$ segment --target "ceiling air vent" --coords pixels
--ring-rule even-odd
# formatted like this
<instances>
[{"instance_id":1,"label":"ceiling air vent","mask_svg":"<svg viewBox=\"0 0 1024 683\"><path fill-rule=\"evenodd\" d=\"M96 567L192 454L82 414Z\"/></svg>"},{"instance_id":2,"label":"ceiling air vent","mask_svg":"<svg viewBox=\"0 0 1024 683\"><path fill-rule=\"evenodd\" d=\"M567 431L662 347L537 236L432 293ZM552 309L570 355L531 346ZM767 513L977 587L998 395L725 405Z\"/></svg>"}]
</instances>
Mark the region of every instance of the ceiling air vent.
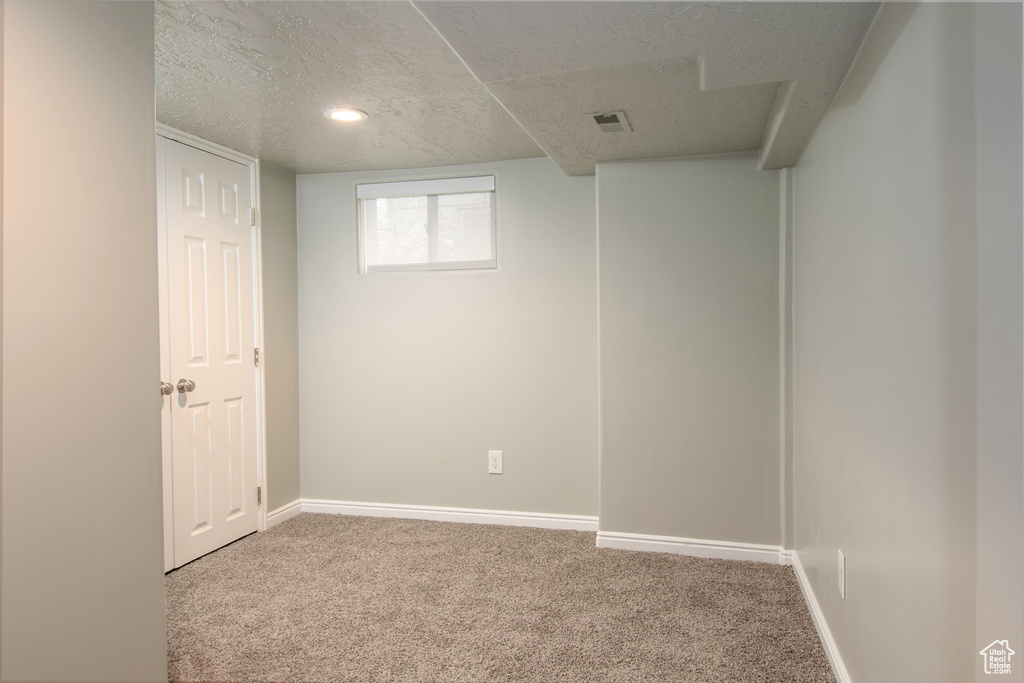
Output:
<instances>
[{"instance_id":1,"label":"ceiling air vent","mask_svg":"<svg viewBox=\"0 0 1024 683\"><path fill-rule=\"evenodd\" d=\"M605 133L627 132L631 132L631 128L623 111L616 111L588 115L591 116L600 130Z\"/></svg>"}]
</instances>

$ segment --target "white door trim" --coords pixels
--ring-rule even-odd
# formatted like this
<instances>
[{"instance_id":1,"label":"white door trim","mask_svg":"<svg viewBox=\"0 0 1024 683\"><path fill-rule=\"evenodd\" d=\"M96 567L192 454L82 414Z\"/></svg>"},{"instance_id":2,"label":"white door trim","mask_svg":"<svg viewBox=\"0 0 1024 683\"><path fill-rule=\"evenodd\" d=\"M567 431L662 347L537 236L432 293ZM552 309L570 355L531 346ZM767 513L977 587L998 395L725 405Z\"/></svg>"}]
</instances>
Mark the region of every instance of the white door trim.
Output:
<instances>
[{"instance_id":1,"label":"white door trim","mask_svg":"<svg viewBox=\"0 0 1024 683\"><path fill-rule=\"evenodd\" d=\"M253 258L255 335L260 355L257 371L257 480L262 492L262 499L257 511L258 531L263 532L267 527L267 505L268 497L266 447L265 357L263 303L262 237L259 171L260 167L259 159L239 152L157 122L154 130L158 137L172 140L244 165L249 168L250 188L255 217ZM160 290L161 302L167 295L166 249L167 229L163 193L158 191L158 257L161 261L160 272ZM165 512L165 558L168 542L167 507L172 499L170 487L171 449L164 442L163 457ZM167 375L169 371L169 357L166 353L167 340L161 334L161 376ZM157 179L158 185L164 182L162 141L158 139L158 158L160 162ZM161 303L161 319L167 321L166 304ZM170 569L165 560L165 572Z\"/></svg>"},{"instance_id":2,"label":"white door trim","mask_svg":"<svg viewBox=\"0 0 1024 683\"><path fill-rule=\"evenodd\" d=\"M157 122L156 127L156 135L190 146L250 167L257 163L258 159L231 149Z\"/></svg>"},{"instance_id":3,"label":"white door trim","mask_svg":"<svg viewBox=\"0 0 1024 683\"><path fill-rule=\"evenodd\" d=\"M160 380L171 382L168 326L169 316L167 244L164 138L157 135L155 140L157 165L156 172L157 190L158 270L158 281L160 332L159 344L160 356ZM161 432L164 552L164 572L174 569L173 552L173 485L171 435L171 415L169 401L173 401L173 395L169 397L161 396Z\"/></svg>"}]
</instances>

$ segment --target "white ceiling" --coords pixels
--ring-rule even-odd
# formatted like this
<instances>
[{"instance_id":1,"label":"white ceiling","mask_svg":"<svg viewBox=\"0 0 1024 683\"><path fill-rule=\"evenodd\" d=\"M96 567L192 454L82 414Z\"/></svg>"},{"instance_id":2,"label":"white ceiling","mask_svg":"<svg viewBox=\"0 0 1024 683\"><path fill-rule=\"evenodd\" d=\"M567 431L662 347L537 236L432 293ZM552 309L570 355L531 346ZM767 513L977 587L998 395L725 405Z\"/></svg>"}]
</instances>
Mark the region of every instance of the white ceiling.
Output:
<instances>
[{"instance_id":1,"label":"white ceiling","mask_svg":"<svg viewBox=\"0 0 1024 683\"><path fill-rule=\"evenodd\" d=\"M156 14L157 114L159 121L300 172L421 167L540 156L546 153L569 175L592 174L597 161L680 156L760 149L762 168L779 168L795 164L840 85L877 9L877 4L826 3L524 2L346 2L157 2ZM633 133L601 133L587 114L624 109ZM322 118L324 108L348 104L371 113L368 122L346 127Z\"/></svg>"}]
</instances>

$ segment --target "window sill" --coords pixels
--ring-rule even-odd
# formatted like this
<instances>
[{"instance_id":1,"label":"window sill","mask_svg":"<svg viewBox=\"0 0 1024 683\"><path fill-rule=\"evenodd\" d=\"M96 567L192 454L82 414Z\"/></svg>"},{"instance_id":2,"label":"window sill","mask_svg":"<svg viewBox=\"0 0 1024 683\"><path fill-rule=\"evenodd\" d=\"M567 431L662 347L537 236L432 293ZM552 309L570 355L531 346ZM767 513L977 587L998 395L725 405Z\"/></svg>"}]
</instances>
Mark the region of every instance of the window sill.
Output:
<instances>
[{"instance_id":1,"label":"window sill","mask_svg":"<svg viewBox=\"0 0 1024 683\"><path fill-rule=\"evenodd\" d=\"M444 262L409 264L381 265L370 265L365 267L365 274L393 273L431 272L465 270L497 270L497 259L488 259L488 260L453 262Z\"/></svg>"}]
</instances>

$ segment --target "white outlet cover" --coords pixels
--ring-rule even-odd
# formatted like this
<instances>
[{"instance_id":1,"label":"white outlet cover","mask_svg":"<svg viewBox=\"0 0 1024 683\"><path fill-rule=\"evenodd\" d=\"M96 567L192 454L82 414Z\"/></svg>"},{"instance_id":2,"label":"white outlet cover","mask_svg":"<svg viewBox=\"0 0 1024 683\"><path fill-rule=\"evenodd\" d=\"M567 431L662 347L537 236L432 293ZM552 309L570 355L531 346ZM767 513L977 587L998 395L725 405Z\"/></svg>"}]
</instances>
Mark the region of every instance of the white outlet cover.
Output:
<instances>
[{"instance_id":1,"label":"white outlet cover","mask_svg":"<svg viewBox=\"0 0 1024 683\"><path fill-rule=\"evenodd\" d=\"M488 473L493 474L502 474L503 469L502 456L502 451L498 450L490 450L488 453Z\"/></svg>"},{"instance_id":2,"label":"white outlet cover","mask_svg":"<svg viewBox=\"0 0 1024 683\"><path fill-rule=\"evenodd\" d=\"M846 560L845 556L841 550L838 550L838 585L840 594L842 599L846 600Z\"/></svg>"}]
</instances>

